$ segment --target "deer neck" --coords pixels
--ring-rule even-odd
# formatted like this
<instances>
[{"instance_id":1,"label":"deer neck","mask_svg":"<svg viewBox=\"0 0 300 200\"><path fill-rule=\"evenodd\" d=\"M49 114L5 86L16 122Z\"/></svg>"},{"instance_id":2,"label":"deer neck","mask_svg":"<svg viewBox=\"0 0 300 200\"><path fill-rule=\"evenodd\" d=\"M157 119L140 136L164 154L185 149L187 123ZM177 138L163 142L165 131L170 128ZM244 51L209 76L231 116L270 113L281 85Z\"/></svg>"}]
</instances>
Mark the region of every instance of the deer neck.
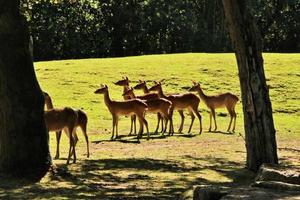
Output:
<instances>
[{"instance_id":1,"label":"deer neck","mask_svg":"<svg viewBox=\"0 0 300 200\"><path fill-rule=\"evenodd\" d=\"M143 90L144 94L148 94L149 92L149 91L146 85L143 87Z\"/></svg>"},{"instance_id":2,"label":"deer neck","mask_svg":"<svg viewBox=\"0 0 300 200\"><path fill-rule=\"evenodd\" d=\"M45 101L47 102L45 102L47 110L53 109L54 107L51 99L49 96L48 100Z\"/></svg>"},{"instance_id":3,"label":"deer neck","mask_svg":"<svg viewBox=\"0 0 300 200\"><path fill-rule=\"evenodd\" d=\"M136 96L133 91L130 96L131 98L135 99L136 97Z\"/></svg>"},{"instance_id":4,"label":"deer neck","mask_svg":"<svg viewBox=\"0 0 300 200\"><path fill-rule=\"evenodd\" d=\"M108 90L104 93L104 100L105 104L109 107L110 104L111 106L111 101Z\"/></svg>"},{"instance_id":5,"label":"deer neck","mask_svg":"<svg viewBox=\"0 0 300 200\"><path fill-rule=\"evenodd\" d=\"M128 91L129 87L130 86L127 85L123 86L123 94Z\"/></svg>"},{"instance_id":6,"label":"deer neck","mask_svg":"<svg viewBox=\"0 0 300 200\"><path fill-rule=\"evenodd\" d=\"M198 93L200 97L203 101L206 101L207 100L207 96L206 96L201 88L199 88L198 91Z\"/></svg>"},{"instance_id":7,"label":"deer neck","mask_svg":"<svg viewBox=\"0 0 300 200\"><path fill-rule=\"evenodd\" d=\"M166 97L163 92L162 88L160 87L158 90L158 94L160 98L166 98Z\"/></svg>"}]
</instances>

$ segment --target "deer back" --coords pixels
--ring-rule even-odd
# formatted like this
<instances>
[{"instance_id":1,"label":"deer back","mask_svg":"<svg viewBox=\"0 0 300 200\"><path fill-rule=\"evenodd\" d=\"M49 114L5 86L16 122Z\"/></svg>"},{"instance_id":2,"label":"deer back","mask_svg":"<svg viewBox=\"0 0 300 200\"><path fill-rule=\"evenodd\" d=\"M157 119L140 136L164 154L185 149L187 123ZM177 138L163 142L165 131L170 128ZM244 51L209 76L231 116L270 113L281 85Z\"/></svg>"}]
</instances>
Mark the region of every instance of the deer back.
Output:
<instances>
[{"instance_id":1,"label":"deer back","mask_svg":"<svg viewBox=\"0 0 300 200\"><path fill-rule=\"evenodd\" d=\"M184 93L186 94L173 95L167 96L167 99L172 102L172 106L175 108L179 109L183 109L194 106L198 106L200 102L200 101L199 97L192 93Z\"/></svg>"},{"instance_id":2,"label":"deer back","mask_svg":"<svg viewBox=\"0 0 300 200\"><path fill-rule=\"evenodd\" d=\"M61 130L66 127L72 128L76 125L77 119L77 114L72 108L66 107L65 108L59 109L57 108L49 110L44 112L45 121L48 131L56 131Z\"/></svg>"}]
</instances>

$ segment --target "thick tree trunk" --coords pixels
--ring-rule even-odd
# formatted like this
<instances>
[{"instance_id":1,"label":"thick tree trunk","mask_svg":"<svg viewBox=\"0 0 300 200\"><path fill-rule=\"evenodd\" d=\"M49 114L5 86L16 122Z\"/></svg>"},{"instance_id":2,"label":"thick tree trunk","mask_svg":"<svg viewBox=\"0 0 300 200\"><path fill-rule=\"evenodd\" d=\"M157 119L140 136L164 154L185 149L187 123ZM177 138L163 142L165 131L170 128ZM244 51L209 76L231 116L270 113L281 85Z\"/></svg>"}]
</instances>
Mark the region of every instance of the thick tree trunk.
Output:
<instances>
[{"instance_id":1,"label":"thick tree trunk","mask_svg":"<svg viewBox=\"0 0 300 200\"><path fill-rule=\"evenodd\" d=\"M230 36L234 47L238 65L243 107L246 139L247 159L247 167L256 172L262 163L271 163L276 164L278 163L276 142L274 125L273 121L271 104L265 78L263 65L261 37L255 23L246 6L246 1L232 0L223 0L223 3L226 19L228 23Z\"/></svg>"},{"instance_id":2,"label":"thick tree trunk","mask_svg":"<svg viewBox=\"0 0 300 200\"><path fill-rule=\"evenodd\" d=\"M35 179L43 176L48 169L51 162L48 143L48 134L46 130L43 114L44 101L42 93L37 81L33 67L33 62L29 50L29 33L25 18L19 12L19 1L15 0L0 0L0 172L4 174L9 175Z\"/></svg>"}]
</instances>

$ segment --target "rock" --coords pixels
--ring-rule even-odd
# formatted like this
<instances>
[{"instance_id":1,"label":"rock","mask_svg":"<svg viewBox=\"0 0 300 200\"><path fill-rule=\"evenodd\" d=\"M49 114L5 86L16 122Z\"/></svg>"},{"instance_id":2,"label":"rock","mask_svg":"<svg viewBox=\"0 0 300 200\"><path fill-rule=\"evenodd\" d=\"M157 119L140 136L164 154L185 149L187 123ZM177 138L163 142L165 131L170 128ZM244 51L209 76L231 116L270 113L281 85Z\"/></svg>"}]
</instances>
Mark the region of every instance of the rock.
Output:
<instances>
[{"instance_id":1,"label":"rock","mask_svg":"<svg viewBox=\"0 0 300 200\"><path fill-rule=\"evenodd\" d=\"M283 182L275 181L258 181L253 184L252 185L252 186L257 187L267 188L276 190L291 191L300 191L300 185L296 184L292 184Z\"/></svg>"},{"instance_id":2,"label":"rock","mask_svg":"<svg viewBox=\"0 0 300 200\"><path fill-rule=\"evenodd\" d=\"M232 192L225 196L220 199L223 200L271 200L300 200L300 192L292 191L280 191L282 190L277 191L277 190L253 187L242 187L240 188L235 188Z\"/></svg>"},{"instance_id":3,"label":"rock","mask_svg":"<svg viewBox=\"0 0 300 200\"><path fill-rule=\"evenodd\" d=\"M260 168L257 175L255 179L255 181L272 181L288 183L293 184L299 184L300 186L300 172L296 169L287 168L283 168L278 166L263 164Z\"/></svg>"},{"instance_id":4,"label":"rock","mask_svg":"<svg viewBox=\"0 0 300 200\"><path fill-rule=\"evenodd\" d=\"M229 193L228 189L226 188L219 187L215 186L210 186L204 185L206 186L198 186L194 189L193 200L217 200L221 199L221 198Z\"/></svg>"}]
</instances>

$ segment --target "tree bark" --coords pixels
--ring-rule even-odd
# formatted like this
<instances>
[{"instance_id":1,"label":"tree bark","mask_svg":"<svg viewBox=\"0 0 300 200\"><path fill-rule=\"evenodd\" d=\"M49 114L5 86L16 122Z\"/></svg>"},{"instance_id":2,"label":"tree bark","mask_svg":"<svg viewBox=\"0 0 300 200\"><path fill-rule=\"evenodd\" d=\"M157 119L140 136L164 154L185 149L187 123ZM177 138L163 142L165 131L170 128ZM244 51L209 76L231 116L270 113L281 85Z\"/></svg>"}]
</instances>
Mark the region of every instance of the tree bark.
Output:
<instances>
[{"instance_id":1,"label":"tree bark","mask_svg":"<svg viewBox=\"0 0 300 200\"><path fill-rule=\"evenodd\" d=\"M240 83L242 98L244 118L244 125L246 138L247 160L247 166L250 170L257 171L260 165L264 163L278 164L276 141L275 132L272 114L272 108L270 100L263 67L262 48L262 44L261 37L253 18L247 8L246 1L232 0L223 0L223 4L226 18L228 24L230 36L234 47L238 66Z\"/></svg>"},{"instance_id":2,"label":"tree bark","mask_svg":"<svg viewBox=\"0 0 300 200\"><path fill-rule=\"evenodd\" d=\"M29 178L34 180L42 177L48 169L51 163L51 159L49 151L48 139L48 135L45 124L43 115L44 99L35 75L32 59L29 50L29 32L25 18L19 13L19 1L15 0L0 0L0 94L0 172L5 175Z\"/></svg>"}]
</instances>

